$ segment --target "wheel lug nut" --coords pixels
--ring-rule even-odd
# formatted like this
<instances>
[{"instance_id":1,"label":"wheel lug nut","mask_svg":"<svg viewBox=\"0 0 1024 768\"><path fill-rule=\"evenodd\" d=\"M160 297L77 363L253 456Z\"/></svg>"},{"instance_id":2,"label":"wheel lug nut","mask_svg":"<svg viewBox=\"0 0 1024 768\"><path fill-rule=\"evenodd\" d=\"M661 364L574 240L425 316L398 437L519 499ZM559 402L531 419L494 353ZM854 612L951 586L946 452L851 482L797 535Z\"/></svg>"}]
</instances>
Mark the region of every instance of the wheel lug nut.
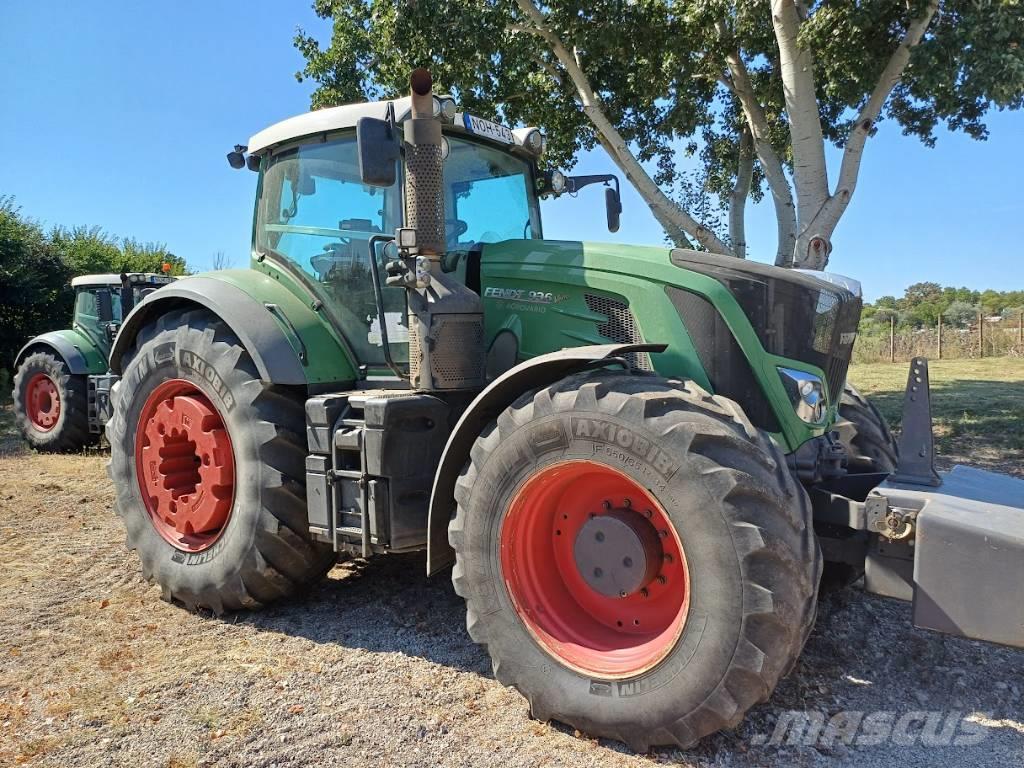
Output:
<instances>
[{"instance_id":1,"label":"wheel lug nut","mask_svg":"<svg viewBox=\"0 0 1024 768\"><path fill-rule=\"evenodd\" d=\"M657 579L658 583L663 585L667 583L667 578L663 575L658 575Z\"/></svg>"},{"instance_id":2,"label":"wheel lug nut","mask_svg":"<svg viewBox=\"0 0 1024 768\"><path fill-rule=\"evenodd\" d=\"M667 530L663 529L659 531L659 536L663 538L667 538L668 534Z\"/></svg>"},{"instance_id":3,"label":"wheel lug nut","mask_svg":"<svg viewBox=\"0 0 1024 768\"><path fill-rule=\"evenodd\" d=\"M640 593L644 598L649 597L649 590L645 587L640 589Z\"/></svg>"},{"instance_id":4,"label":"wheel lug nut","mask_svg":"<svg viewBox=\"0 0 1024 768\"><path fill-rule=\"evenodd\" d=\"M619 594L620 598L625 598L627 595L626 591L622 590Z\"/></svg>"},{"instance_id":5,"label":"wheel lug nut","mask_svg":"<svg viewBox=\"0 0 1024 768\"><path fill-rule=\"evenodd\" d=\"M606 510L610 510L612 507L611 502L605 499L602 503L603 508Z\"/></svg>"},{"instance_id":6,"label":"wheel lug nut","mask_svg":"<svg viewBox=\"0 0 1024 768\"><path fill-rule=\"evenodd\" d=\"M628 508L632 506L632 504L631 499L625 497L624 502L624 506Z\"/></svg>"},{"instance_id":7,"label":"wheel lug nut","mask_svg":"<svg viewBox=\"0 0 1024 768\"><path fill-rule=\"evenodd\" d=\"M668 553L664 553L663 556L663 562L671 564L674 560L672 554Z\"/></svg>"},{"instance_id":8,"label":"wheel lug nut","mask_svg":"<svg viewBox=\"0 0 1024 768\"><path fill-rule=\"evenodd\" d=\"M652 518L653 514L652 510L648 509L646 510L645 510L644 514L648 519Z\"/></svg>"}]
</instances>

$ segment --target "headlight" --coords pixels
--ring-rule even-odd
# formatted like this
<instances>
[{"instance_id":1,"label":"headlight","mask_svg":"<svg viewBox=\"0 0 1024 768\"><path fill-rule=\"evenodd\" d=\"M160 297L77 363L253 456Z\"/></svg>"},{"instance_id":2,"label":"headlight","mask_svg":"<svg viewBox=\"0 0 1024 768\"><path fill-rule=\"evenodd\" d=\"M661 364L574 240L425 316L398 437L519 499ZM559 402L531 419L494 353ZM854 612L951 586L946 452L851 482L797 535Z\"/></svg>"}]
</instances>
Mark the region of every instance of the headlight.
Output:
<instances>
[{"instance_id":1,"label":"headlight","mask_svg":"<svg viewBox=\"0 0 1024 768\"><path fill-rule=\"evenodd\" d=\"M806 423L814 425L822 423L825 417L825 399L824 384L820 378L807 372L783 367L778 367L779 374L797 416Z\"/></svg>"},{"instance_id":2,"label":"headlight","mask_svg":"<svg viewBox=\"0 0 1024 768\"><path fill-rule=\"evenodd\" d=\"M551 190L556 196L561 194L565 190L566 182L565 175L560 171L556 170L551 172L550 184Z\"/></svg>"}]
</instances>

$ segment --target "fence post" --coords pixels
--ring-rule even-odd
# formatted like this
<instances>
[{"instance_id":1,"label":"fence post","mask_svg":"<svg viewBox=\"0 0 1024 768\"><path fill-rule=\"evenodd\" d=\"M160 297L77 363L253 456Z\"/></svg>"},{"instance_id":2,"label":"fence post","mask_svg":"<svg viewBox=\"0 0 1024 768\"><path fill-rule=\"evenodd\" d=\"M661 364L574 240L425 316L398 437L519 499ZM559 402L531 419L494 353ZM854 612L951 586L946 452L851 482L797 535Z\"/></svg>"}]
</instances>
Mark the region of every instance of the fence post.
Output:
<instances>
[{"instance_id":1,"label":"fence post","mask_svg":"<svg viewBox=\"0 0 1024 768\"><path fill-rule=\"evenodd\" d=\"M1022 347L1021 351L1024 355L1024 309L1019 313L1018 324L1018 344Z\"/></svg>"},{"instance_id":2,"label":"fence post","mask_svg":"<svg viewBox=\"0 0 1024 768\"><path fill-rule=\"evenodd\" d=\"M895 362L895 316L890 316L890 339L889 352L890 362Z\"/></svg>"},{"instance_id":3,"label":"fence post","mask_svg":"<svg viewBox=\"0 0 1024 768\"><path fill-rule=\"evenodd\" d=\"M978 316L979 338L979 358L983 358L985 356L984 343L984 319L983 312L979 311Z\"/></svg>"},{"instance_id":4,"label":"fence post","mask_svg":"<svg viewBox=\"0 0 1024 768\"><path fill-rule=\"evenodd\" d=\"M940 360L942 359L942 318L941 311L938 315L937 324L937 359Z\"/></svg>"}]
</instances>

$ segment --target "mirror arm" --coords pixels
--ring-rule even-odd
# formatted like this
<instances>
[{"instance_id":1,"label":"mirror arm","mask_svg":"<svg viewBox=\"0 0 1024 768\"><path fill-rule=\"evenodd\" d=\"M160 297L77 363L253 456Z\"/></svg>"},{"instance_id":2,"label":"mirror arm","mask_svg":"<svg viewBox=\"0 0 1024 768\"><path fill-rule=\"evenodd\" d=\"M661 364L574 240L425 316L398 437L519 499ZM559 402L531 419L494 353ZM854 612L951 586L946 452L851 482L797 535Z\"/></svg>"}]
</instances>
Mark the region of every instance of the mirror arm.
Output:
<instances>
[{"instance_id":1,"label":"mirror arm","mask_svg":"<svg viewBox=\"0 0 1024 768\"><path fill-rule=\"evenodd\" d=\"M566 177L566 187L565 192L572 193L577 192L584 187L597 183L604 183L613 182L618 197L620 194L619 178L613 174L598 174L596 175L590 175L570 176Z\"/></svg>"}]
</instances>

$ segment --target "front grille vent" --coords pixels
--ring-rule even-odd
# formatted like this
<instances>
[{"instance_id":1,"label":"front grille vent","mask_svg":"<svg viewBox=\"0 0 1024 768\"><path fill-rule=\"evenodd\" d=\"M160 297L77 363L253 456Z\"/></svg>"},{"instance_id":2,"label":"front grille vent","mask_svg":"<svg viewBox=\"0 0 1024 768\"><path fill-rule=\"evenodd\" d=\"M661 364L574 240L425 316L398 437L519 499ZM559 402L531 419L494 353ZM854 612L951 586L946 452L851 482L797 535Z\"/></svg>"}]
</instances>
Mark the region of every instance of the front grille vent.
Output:
<instances>
[{"instance_id":1,"label":"front grille vent","mask_svg":"<svg viewBox=\"0 0 1024 768\"><path fill-rule=\"evenodd\" d=\"M597 326L598 333L613 342L625 344L637 344L645 343L633 315L626 303L617 299L588 293L583 296L589 311L606 316L606 320ZM632 370L655 371L649 353L631 353L625 356Z\"/></svg>"}]
</instances>

